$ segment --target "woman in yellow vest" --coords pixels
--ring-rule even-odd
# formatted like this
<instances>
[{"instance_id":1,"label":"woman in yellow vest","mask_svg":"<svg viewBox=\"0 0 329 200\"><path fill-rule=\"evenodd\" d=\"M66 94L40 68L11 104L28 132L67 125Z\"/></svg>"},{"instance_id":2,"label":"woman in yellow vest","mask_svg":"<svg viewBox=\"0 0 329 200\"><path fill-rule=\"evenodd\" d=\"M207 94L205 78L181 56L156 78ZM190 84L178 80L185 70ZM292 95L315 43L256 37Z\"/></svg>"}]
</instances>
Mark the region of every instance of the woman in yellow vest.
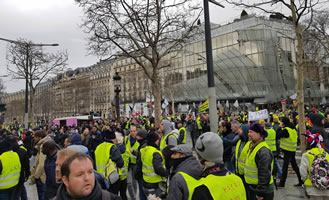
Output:
<instances>
[{"instance_id":1,"label":"woman in yellow vest","mask_svg":"<svg viewBox=\"0 0 329 200\"><path fill-rule=\"evenodd\" d=\"M251 141L250 149L245 159L244 174L245 181L248 186L247 191L248 189L249 200L273 200L274 196L274 188L272 172L273 168L273 156L271 151L265 140L267 133L261 125L257 123L251 125L249 131L248 135Z\"/></svg>"},{"instance_id":2,"label":"woman in yellow vest","mask_svg":"<svg viewBox=\"0 0 329 200\"><path fill-rule=\"evenodd\" d=\"M304 186L306 190L306 192L311 198L311 200L322 200L329 199L329 190L321 190L316 188L312 182L310 177L311 175L311 170L313 162L315 158L315 156L325 156L326 159L329 163L329 157L328 153L325 152L324 148L323 139L320 133L313 134L307 130L307 134L304 134L307 138L308 145L307 146L308 151L305 153L303 153L300 166L300 171L302 180L304 180ZM326 177L329 175L325 173L324 172L322 177L326 179Z\"/></svg>"}]
</instances>

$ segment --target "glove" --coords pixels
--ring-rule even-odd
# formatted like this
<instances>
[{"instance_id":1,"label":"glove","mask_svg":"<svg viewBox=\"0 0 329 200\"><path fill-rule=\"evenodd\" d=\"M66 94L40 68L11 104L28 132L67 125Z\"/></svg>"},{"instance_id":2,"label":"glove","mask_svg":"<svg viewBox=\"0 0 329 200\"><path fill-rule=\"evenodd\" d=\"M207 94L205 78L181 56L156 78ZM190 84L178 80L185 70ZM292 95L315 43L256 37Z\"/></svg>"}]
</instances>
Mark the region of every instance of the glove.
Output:
<instances>
[{"instance_id":1,"label":"glove","mask_svg":"<svg viewBox=\"0 0 329 200\"><path fill-rule=\"evenodd\" d=\"M30 183L28 184L32 185L36 183L35 177L31 175L29 178L30 179Z\"/></svg>"}]
</instances>

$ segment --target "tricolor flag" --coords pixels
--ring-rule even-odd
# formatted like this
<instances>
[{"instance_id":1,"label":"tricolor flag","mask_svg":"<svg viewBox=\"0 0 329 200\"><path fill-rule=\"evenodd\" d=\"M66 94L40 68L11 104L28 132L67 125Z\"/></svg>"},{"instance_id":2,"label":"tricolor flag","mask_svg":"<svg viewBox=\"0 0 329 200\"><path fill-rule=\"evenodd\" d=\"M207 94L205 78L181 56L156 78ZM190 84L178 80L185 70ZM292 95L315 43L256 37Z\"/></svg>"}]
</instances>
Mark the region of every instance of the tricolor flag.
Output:
<instances>
[{"instance_id":1,"label":"tricolor flag","mask_svg":"<svg viewBox=\"0 0 329 200\"><path fill-rule=\"evenodd\" d=\"M208 99L200 106L199 107L198 112L202 112L209 108Z\"/></svg>"}]
</instances>

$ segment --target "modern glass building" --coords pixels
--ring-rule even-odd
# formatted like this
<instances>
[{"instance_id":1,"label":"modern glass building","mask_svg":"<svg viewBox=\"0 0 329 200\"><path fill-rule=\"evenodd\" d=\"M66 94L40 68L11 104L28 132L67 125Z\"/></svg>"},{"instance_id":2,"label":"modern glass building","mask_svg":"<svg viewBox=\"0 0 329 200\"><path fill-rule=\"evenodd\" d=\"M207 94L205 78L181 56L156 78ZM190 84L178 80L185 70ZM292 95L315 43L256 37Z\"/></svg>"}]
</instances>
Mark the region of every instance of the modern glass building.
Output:
<instances>
[{"instance_id":1,"label":"modern glass building","mask_svg":"<svg viewBox=\"0 0 329 200\"><path fill-rule=\"evenodd\" d=\"M245 17L223 26L218 25L212 27L213 62L217 100L236 100L250 102L259 104L277 102L283 99L287 99L296 93L296 59L296 48L297 44L293 27L290 21L274 19L268 19L256 17ZM186 45L180 52L168 55L168 59L170 63L170 67L163 69L163 93L166 98L171 101L180 102L203 101L208 98L207 89L207 71L205 49L204 34L200 30L200 36ZM321 91L318 83L308 79L305 73L305 83L310 89L312 97L322 97L326 95L326 91Z\"/></svg>"}]
</instances>

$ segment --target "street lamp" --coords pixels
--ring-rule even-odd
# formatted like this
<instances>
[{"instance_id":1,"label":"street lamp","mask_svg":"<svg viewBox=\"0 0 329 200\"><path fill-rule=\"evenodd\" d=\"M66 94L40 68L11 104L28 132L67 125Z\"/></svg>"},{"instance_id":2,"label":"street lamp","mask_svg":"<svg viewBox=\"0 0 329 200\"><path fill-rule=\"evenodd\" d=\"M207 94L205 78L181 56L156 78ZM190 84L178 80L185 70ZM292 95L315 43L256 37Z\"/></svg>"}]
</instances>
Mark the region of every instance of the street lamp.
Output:
<instances>
[{"instance_id":1,"label":"street lamp","mask_svg":"<svg viewBox=\"0 0 329 200\"><path fill-rule=\"evenodd\" d=\"M115 72L115 76L114 74L113 79L115 88L114 92L116 93L115 99L116 105L116 115L118 122L120 118L120 110L119 99L119 95L121 91L121 77L120 77L118 72Z\"/></svg>"},{"instance_id":2,"label":"street lamp","mask_svg":"<svg viewBox=\"0 0 329 200\"><path fill-rule=\"evenodd\" d=\"M13 44L26 46L25 47L26 49L26 54L25 73L26 86L25 91L25 112L24 121L24 125L27 130L28 126L28 122L29 120L28 117L28 84L29 74L30 76L28 69L29 71L29 64L30 48L34 46L42 47L43 46L59 46L59 44L39 44L24 42L18 41L2 38L0 38L0 40L2 40Z\"/></svg>"},{"instance_id":3,"label":"street lamp","mask_svg":"<svg viewBox=\"0 0 329 200\"><path fill-rule=\"evenodd\" d=\"M217 133L218 127L218 121L216 103L216 92L214 74L213 64L212 49L211 31L210 27L209 6L209 1L214 4L224 8L224 6L223 6L214 0L204 0L204 8L205 28L205 32L206 50L207 70L208 84L209 106L210 124L210 128L211 132Z\"/></svg>"}]
</instances>

